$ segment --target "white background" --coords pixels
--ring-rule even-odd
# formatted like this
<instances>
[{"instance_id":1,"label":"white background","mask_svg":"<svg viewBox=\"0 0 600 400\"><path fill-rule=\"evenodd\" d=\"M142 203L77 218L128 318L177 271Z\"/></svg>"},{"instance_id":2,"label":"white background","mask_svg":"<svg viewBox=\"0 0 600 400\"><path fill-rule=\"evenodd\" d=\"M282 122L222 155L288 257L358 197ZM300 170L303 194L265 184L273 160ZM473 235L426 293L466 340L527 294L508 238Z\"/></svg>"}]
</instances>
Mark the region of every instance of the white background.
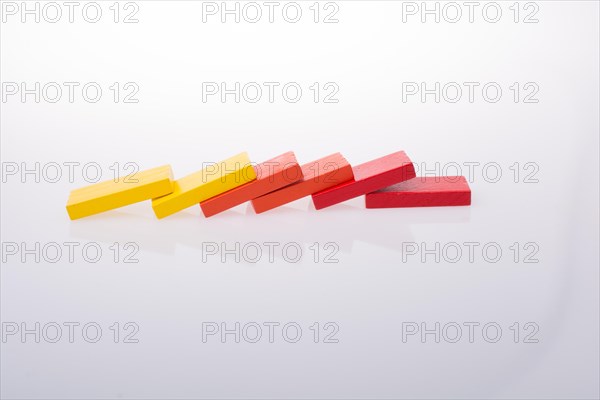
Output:
<instances>
[{"instance_id":1,"label":"white background","mask_svg":"<svg viewBox=\"0 0 600 400\"><path fill-rule=\"evenodd\" d=\"M458 23L408 16L404 23L402 1L338 1L337 23L313 23L312 2L299 2L304 14L298 23L286 22L277 8L274 22L220 22L219 15L202 20L202 1L138 1L137 23L113 22L112 2L100 2L103 13L99 23L85 22L78 7L74 22L20 21L20 15L5 15L0 30L1 81L33 85L37 82L97 82L104 91L98 103L86 102L77 88L71 104L65 91L57 103L16 95L3 98L1 106L2 220L1 318L5 332L12 323L31 329L53 322L63 326L63 337L55 344L31 334L6 336L1 345L1 396L7 398L599 398L599 275L598 271L599 5L594 1L537 1L537 23L524 23L524 2L516 24L510 2L499 2L503 15L498 23L487 23L478 7L470 24L466 13ZM245 150L258 163L290 149L302 164L338 151L354 164L404 149L420 171L467 175L473 194L472 207L366 210L361 198L317 212L307 198L258 216L245 205L206 220L196 206L163 220L155 220L149 201L71 223L64 208L70 190L88 184L80 165L98 162L104 179L112 178L111 164L133 162L142 169L170 163L178 177ZM274 102L221 101L217 95L203 103L201 83L296 82L304 89L300 102L288 103L277 92ZM97 243L104 252L99 263L86 262L78 250L72 263L65 254L57 263L6 253L8 242L31 248L56 242ZM458 103L413 96L403 102L403 82L480 83L472 103L465 92ZM280 323L271 344L265 327L258 343L215 335L202 340L205 323ZM207 242L242 247L250 243L279 242L274 261L265 253L256 264L224 253L207 255ZM462 337L454 344L445 336L402 336L410 321L431 329L453 323L463 326ZM22 167L47 166L78 161L72 183L66 166L57 182L22 172ZM464 251L457 263L450 260L456 254L408 255L406 245L433 248L455 243ZM113 102L111 84L137 83L139 103ZM313 82L338 84L337 103L313 102ZM138 263L114 262L111 244L136 243ZM537 84L536 103L514 102L513 82ZM103 327L98 343L86 343L79 328L90 321ZM496 104L481 97L481 85L495 81L504 91ZM291 321L303 329L298 343L287 343L280 328ZM499 324L503 336L495 343L486 342L480 328L487 323ZM280 247L292 243L304 249L297 264L283 258ZM486 261L480 250L488 242L503 249L499 262ZM136 323L138 343L123 343L123 324ZM337 324L336 343L323 343L326 322ZM538 327L533 343L524 343L526 322ZM335 263L323 263L330 242L336 246ZM114 343L110 325L121 323L120 343ZM70 344L65 322L80 323ZM471 344L465 322L480 323ZM471 263L464 242L479 243ZM320 323L319 343L314 343L312 324ZM537 263L523 262L533 247ZM510 327L520 323L518 344ZM516 241L520 250L516 261L511 247ZM5 175L14 164L20 168L16 175ZM316 263L312 246L320 249Z\"/></svg>"}]
</instances>

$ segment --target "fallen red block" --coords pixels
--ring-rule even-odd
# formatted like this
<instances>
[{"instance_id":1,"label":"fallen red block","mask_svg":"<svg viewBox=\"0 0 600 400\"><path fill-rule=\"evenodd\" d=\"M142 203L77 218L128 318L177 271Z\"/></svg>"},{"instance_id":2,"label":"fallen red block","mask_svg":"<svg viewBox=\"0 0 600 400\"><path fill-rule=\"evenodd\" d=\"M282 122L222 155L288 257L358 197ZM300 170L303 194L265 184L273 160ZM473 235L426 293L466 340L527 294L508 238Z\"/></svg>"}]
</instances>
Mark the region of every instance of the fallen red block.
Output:
<instances>
[{"instance_id":1,"label":"fallen red block","mask_svg":"<svg viewBox=\"0 0 600 400\"><path fill-rule=\"evenodd\" d=\"M261 213L304 197L325 189L353 179L352 167L340 153L336 153L331 155L309 163L302 166L303 179L286 187L256 198L251 203L256 213Z\"/></svg>"},{"instance_id":2,"label":"fallen red block","mask_svg":"<svg viewBox=\"0 0 600 400\"><path fill-rule=\"evenodd\" d=\"M276 190L303 179L302 171L293 152L288 152L259 164L254 167L257 178L253 181L201 202L200 206L205 217L209 217L268 193Z\"/></svg>"},{"instance_id":3,"label":"fallen red block","mask_svg":"<svg viewBox=\"0 0 600 400\"><path fill-rule=\"evenodd\" d=\"M419 177L367 194L365 197L366 208L388 208L411 207L454 206L471 205L471 191L467 182L463 176L441 176L439 177Z\"/></svg>"},{"instance_id":4,"label":"fallen red block","mask_svg":"<svg viewBox=\"0 0 600 400\"><path fill-rule=\"evenodd\" d=\"M354 179L316 193L312 195L314 205L317 210L387 187L393 184L405 181L413 178L416 176L413 164L404 151L400 151L353 167L353 171Z\"/></svg>"}]
</instances>

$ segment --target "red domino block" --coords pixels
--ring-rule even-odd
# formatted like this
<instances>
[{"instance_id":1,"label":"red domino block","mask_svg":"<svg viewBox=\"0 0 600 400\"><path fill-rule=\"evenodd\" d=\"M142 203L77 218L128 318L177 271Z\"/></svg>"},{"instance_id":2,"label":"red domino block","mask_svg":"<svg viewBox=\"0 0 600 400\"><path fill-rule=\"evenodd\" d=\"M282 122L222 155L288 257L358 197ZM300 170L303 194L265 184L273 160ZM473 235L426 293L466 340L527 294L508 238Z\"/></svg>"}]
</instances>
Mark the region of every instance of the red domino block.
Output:
<instances>
[{"instance_id":1,"label":"red domino block","mask_svg":"<svg viewBox=\"0 0 600 400\"><path fill-rule=\"evenodd\" d=\"M353 171L354 179L316 193L312 195L314 205L317 210L384 188L396 183L402 182L413 178L416 176L413 164L404 151L400 151L353 167Z\"/></svg>"},{"instance_id":2,"label":"red domino block","mask_svg":"<svg viewBox=\"0 0 600 400\"><path fill-rule=\"evenodd\" d=\"M366 195L366 208L390 208L413 207L452 206L462 206L471 204L471 191L467 182L463 176L441 176L439 177L418 177L383 189Z\"/></svg>"},{"instance_id":3,"label":"red domino block","mask_svg":"<svg viewBox=\"0 0 600 400\"><path fill-rule=\"evenodd\" d=\"M307 196L325 189L353 179L352 167L340 153L336 153L331 155L309 163L302 166L303 179L293 184L252 200L252 205L256 213L261 213Z\"/></svg>"},{"instance_id":4,"label":"red domino block","mask_svg":"<svg viewBox=\"0 0 600 400\"><path fill-rule=\"evenodd\" d=\"M259 164L254 167L256 173L257 179L209 199L199 204L205 217L209 217L268 193L276 190L296 182L303 178L302 170L293 152L288 152Z\"/></svg>"}]
</instances>

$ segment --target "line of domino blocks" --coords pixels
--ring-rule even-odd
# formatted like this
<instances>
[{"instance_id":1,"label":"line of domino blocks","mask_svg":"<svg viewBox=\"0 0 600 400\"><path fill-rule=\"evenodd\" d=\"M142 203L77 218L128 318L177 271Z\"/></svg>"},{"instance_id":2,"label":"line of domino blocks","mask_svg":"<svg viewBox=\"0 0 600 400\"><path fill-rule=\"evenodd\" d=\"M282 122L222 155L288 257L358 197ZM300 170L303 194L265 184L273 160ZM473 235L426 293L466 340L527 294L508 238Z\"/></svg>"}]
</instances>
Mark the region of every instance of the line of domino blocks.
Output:
<instances>
[{"instance_id":1,"label":"line of domino blocks","mask_svg":"<svg viewBox=\"0 0 600 400\"><path fill-rule=\"evenodd\" d=\"M340 153L336 153L300 166L292 151L253 166L246 152L237 155L176 180L169 164L113 180L105 181L74 190L70 193L66 207L69 217L73 220L107 211L142 201L151 200L153 210L157 218L163 218L198 204L206 218L212 216L249 201L255 212L259 214L307 196L311 196L314 206L318 210L364 195L366 208L391 208L471 205L471 192L465 177L416 177L414 165L405 152L401 151L352 167Z\"/></svg>"}]
</instances>

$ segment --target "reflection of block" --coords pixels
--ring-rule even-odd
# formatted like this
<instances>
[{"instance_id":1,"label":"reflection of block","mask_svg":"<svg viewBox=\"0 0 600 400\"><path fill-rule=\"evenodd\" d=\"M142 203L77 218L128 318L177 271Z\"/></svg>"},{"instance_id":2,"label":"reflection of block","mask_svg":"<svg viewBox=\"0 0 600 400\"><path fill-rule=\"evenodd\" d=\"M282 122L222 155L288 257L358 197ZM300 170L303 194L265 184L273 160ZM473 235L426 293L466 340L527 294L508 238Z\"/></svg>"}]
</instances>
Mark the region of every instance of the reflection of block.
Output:
<instances>
[{"instance_id":1,"label":"reflection of block","mask_svg":"<svg viewBox=\"0 0 600 400\"><path fill-rule=\"evenodd\" d=\"M297 161L293 152L287 152L277 157L259 164L254 168L256 173L257 179L209 199L200 203L201 208L205 216L209 217L253 199L288 185L302 179L302 171Z\"/></svg>"},{"instance_id":2,"label":"reflection of block","mask_svg":"<svg viewBox=\"0 0 600 400\"><path fill-rule=\"evenodd\" d=\"M170 165L163 166L139 172L113 180L108 180L71 191L66 207L69 217L73 220L99 213L171 193L173 189L173 175Z\"/></svg>"},{"instance_id":3,"label":"reflection of block","mask_svg":"<svg viewBox=\"0 0 600 400\"><path fill-rule=\"evenodd\" d=\"M311 195L316 209L320 209L366 194L415 177L415 172L413 164L403 150L353 167L353 171L354 179L316 193Z\"/></svg>"},{"instance_id":4,"label":"reflection of block","mask_svg":"<svg viewBox=\"0 0 600 400\"><path fill-rule=\"evenodd\" d=\"M295 183L252 200L252 205L256 213L261 213L325 189L353 179L352 167L340 153L336 153L331 155L304 165L302 167L303 179Z\"/></svg>"},{"instance_id":5,"label":"reflection of block","mask_svg":"<svg viewBox=\"0 0 600 400\"><path fill-rule=\"evenodd\" d=\"M437 206L459 206L471 204L471 191L467 182L463 176L442 176L438 177L418 177L386 188L366 195L366 208L422 207Z\"/></svg>"},{"instance_id":6,"label":"reflection of block","mask_svg":"<svg viewBox=\"0 0 600 400\"><path fill-rule=\"evenodd\" d=\"M153 199L152 206L157 217L162 218L177 212L234 188L242 185L255 179L256 175L254 169L249 160L247 153L245 152L218 163L211 164L202 170L177 180L173 184L173 193Z\"/></svg>"}]
</instances>

